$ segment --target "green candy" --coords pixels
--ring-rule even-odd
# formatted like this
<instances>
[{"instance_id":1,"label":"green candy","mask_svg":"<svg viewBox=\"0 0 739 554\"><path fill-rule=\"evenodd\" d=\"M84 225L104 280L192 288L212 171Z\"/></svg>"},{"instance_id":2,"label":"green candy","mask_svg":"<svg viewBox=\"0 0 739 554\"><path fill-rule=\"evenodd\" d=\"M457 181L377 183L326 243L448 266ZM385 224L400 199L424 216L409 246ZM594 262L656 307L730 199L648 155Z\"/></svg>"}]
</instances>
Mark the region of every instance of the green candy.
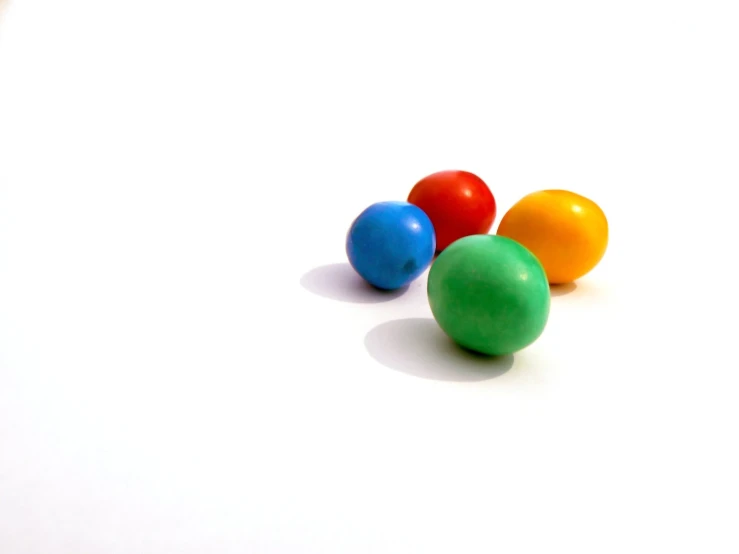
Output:
<instances>
[{"instance_id":1,"label":"green candy","mask_svg":"<svg viewBox=\"0 0 739 554\"><path fill-rule=\"evenodd\" d=\"M506 355L523 349L539 338L547 323L550 307L550 291L546 274L539 260L527 249L519 243L506 237L493 235L471 235L457 240L441 252L430 268L428 279L427 292L432 314L443 331L462 347L487 355Z\"/></svg>"}]
</instances>

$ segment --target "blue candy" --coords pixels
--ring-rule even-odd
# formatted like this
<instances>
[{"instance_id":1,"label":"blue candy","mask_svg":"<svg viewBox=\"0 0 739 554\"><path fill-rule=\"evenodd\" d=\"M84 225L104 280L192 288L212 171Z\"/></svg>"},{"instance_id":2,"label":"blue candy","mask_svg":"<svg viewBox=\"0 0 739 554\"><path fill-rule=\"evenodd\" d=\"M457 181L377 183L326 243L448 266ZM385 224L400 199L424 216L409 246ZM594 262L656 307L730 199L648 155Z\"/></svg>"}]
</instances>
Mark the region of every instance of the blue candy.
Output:
<instances>
[{"instance_id":1,"label":"blue candy","mask_svg":"<svg viewBox=\"0 0 739 554\"><path fill-rule=\"evenodd\" d=\"M432 262L436 247L436 237L432 222L423 210L412 204L401 201L377 202L364 210L353 222L346 236L346 251L350 264L359 275L376 288L393 290L406 286L421 275Z\"/></svg>"}]
</instances>

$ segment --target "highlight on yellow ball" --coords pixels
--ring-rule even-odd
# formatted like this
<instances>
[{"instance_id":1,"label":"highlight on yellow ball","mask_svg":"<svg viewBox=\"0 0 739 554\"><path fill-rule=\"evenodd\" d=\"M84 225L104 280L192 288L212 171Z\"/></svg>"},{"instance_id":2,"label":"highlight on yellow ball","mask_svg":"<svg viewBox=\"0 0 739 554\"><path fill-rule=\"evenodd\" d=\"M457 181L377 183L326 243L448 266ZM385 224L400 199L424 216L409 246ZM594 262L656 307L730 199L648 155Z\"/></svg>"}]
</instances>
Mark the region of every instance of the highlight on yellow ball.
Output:
<instances>
[{"instance_id":1,"label":"highlight on yellow ball","mask_svg":"<svg viewBox=\"0 0 739 554\"><path fill-rule=\"evenodd\" d=\"M516 240L531 251L539 260L543 266L550 284L570 283L582 277L594 269L604 256L608 242L608 222L603 210L593 201L579 194L566 190L541 190L523 197L507 211L501 220L496 234Z\"/></svg>"}]
</instances>

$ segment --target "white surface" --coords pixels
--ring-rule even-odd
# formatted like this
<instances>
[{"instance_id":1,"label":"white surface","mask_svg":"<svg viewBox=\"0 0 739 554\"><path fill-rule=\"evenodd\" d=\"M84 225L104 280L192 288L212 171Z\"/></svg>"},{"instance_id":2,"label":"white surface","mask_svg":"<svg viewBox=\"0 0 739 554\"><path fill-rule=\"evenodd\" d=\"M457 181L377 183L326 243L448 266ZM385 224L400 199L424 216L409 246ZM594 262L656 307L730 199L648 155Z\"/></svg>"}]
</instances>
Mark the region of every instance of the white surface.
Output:
<instances>
[{"instance_id":1,"label":"white surface","mask_svg":"<svg viewBox=\"0 0 739 554\"><path fill-rule=\"evenodd\" d=\"M737 482L736 217L739 25L736 2L335 2L132 0L13 0L0 16L0 546L2 554L285 554L728 552L737 552ZM522 195L541 188L569 188L599 201L610 219L612 240L604 262L569 294L553 297L551 319L541 339L485 378L437 334L425 298L425 276L393 301L372 303L344 279L344 253L344 234L354 216L373 201L404 198L417 178L446 167L471 170L487 181L499 202L499 216Z\"/></svg>"}]
</instances>

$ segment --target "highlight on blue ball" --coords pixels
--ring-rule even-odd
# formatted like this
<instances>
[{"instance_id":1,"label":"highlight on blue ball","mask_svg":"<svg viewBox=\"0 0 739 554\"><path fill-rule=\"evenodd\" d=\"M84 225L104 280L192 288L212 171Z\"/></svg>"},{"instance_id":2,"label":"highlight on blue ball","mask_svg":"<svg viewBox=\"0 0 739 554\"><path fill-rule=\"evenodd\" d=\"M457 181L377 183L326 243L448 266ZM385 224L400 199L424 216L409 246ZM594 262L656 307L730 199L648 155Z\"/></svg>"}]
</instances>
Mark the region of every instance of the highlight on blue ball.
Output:
<instances>
[{"instance_id":1,"label":"highlight on blue ball","mask_svg":"<svg viewBox=\"0 0 739 554\"><path fill-rule=\"evenodd\" d=\"M416 206L404 201L387 201L373 204L364 210L352 223L346 237L346 251L350 264L361 277L376 288L388 290L399 289L409 284L423 273L432 262L436 247L436 236L432 222L424 211Z\"/></svg>"}]
</instances>

